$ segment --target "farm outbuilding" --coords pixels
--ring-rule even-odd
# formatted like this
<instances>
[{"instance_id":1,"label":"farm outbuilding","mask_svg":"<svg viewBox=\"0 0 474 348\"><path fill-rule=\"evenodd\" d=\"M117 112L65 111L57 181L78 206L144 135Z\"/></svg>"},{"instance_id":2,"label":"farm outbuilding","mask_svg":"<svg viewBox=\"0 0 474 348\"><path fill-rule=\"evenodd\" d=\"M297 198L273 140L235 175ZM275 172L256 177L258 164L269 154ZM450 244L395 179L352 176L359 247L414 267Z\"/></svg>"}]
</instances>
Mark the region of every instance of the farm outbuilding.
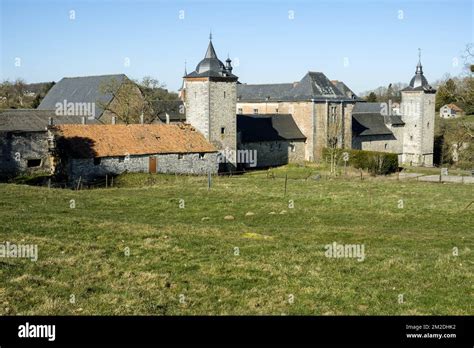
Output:
<instances>
[{"instance_id":1,"label":"farm outbuilding","mask_svg":"<svg viewBox=\"0 0 474 348\"><path fill-rule=\"evenodd\" d=\"M158 173L170 173L200 175L217 173L218 167L217 150L197 131L192 126L181 124L133 124L127 125L67 125L50 128L55 140L55 152L58 159L57 174L67 176L68 181L89 180L107 175L116 175L127 172Z\"/></svg>"},{"instance_id":2,"label":"farm outbuilding","mask_svg":"<svg viewBox=\"0 0 474 348\"><path fill-rule=\"evenodd\" d=\"M52 169L53 165L49 150L50 144L50 138L47 131L48 126L55 124L79 124L83 122L84 118L76 116L56 116L55 111L30 109L18 109L14 110L7 110L0 112L0 177L13 177L17 175L24 174L42 173L49 174Z\"/></svg>"}]
</instances>

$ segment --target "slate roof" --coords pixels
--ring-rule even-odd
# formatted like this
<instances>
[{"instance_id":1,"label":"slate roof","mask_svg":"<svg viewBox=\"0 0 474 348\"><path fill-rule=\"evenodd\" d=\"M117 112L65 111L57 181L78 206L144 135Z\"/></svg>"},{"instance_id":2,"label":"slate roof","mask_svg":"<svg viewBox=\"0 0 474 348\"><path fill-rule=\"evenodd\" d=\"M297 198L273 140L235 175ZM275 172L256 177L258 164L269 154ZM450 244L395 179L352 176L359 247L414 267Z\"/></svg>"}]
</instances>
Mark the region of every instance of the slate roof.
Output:
<instances>
[{"instance_id":1,"label":"slate roof","mask_svg":"<svg viewBox=\"0 0 474 348\"><path fill-rule=\"evenodd\" d=\"M389 135L393 134L387 127L384 121L384 117L379 114L363 113L365 114L352 114L352 128L355 133L359 136L378 135Z\"/></svg>"},{"instance_id":2,"label":"slate roof","mask_svg":"<svg viewBox=\"0 0 474 348\"><path fill-rule=\"evenodd\" d=\"M189 74L185 75L185 78L200 77L212 77L225 78L235 80L237 80L237 76L232 74L231 69L228 71L226 67L218 58L211 40L210 40L204 59L201 60L194 71Z\"/></svg>"},{"instance_id":3,"label":"slate roof","mask_svg":"<svg viewBox=\"0 0 474 348\"><path fill-rule=\"evenodd\" d=\"M237 84L237 97L239 101L257 102L262 101L307 101L313 99L323 101L327 99L331 100L342 101L353 100L349 98L342 92L321 72L309 72L298 82L292 83L255 85L251 84Z\"/></svg>"},{"instance_id":4,"label":"slate roof","mask_svg":"<svg viewBox=\"0 0 474 348\"><path fill-rule=\"evenodd\" d=\"M26 109L16 109L14 110L8 110L0 111L0 131L14 131L29 132L46 131L47 127L49 124L49 117L53 118L53 124L82 124L82 116L57 116L54 111L48 110ZM98 121L86 119L86 123L94 123Z\"/></svg>"},{"instance_id":5,"label":"slate roof","mask_svg":"<svg viewBox=\"0 0 474 348\"><path fill-rule=\"evenodd\" d=\"M429 84L426 78L423 73L421 61L419 61L417 65L415 74L411 80L409 86L408 86L401 91L423 91L427 93L436 93L436 90L430 85Z\"/></svg>"},{"instance_id":6,"label":"slate roof","mask_svg":"<svg viewBox=\"0 0 474 348\"><path fill-rule=\"evenodd\" d=\"M157 101L153 103L153 107L157 109L155 121L160 121L164 123L166 122L166 114L168 114L170 118L170 122L186 122L186 114L179 111L184 111L184 105L183 101L179 100L172 100L170 101Z\"/></svg>"},{"instance_id":7,"label":"slate roof","mask_svg":"<svg viewBox=\"0 0 474 348\"><path fill-rule=\"evenodd\" d=\"M405 124L402 120L401 116L397 115L383 115L382 112L384 107L384 103L375 103L359 102L354 105L352 112L353 124L352 129L358 136L375 135L382 135L393 134L386 125L389 124L397 126L401 126Z\"/></svg>"},{"instance_id":8,"label":"slate roof","mask_svg":"<svg viewBox=\"0 0 474 348\"><path fill-rule=\"evenodd\" d=\"M105 104L109 103L113 97L111 93L102 93L100 87L117 81L117 84L121 84L128 78L123 74L118 74L116 75L86 76L82 77L66 77L62 79L51 88L38 107L39 110L56 110L56 103L62 103L65 101L75 103L95 103L95 118L98 119L102 114L104 110L99 105L99 101Z\"/></svg>"},{"instance_id":9,"label":"slate roof","mask_svg":"<svg viewBox=\"0 0 474 348\"><path fill-rule=\"evenodd\" d=\"M305 140L306 138L296 124L293 118L290 114L276 114L254 115L237 114L237 131L241 133L241 139L242 143L251 142L287 140Z\"/></svg>"},{"instance_id":10,"label":"slate roof","mask_svg":"<svg viewBox=\"0 0 474 348\"><path fill-rule=\"evenodd\" d=\"M107 157L133 155L179 153L198 153L217 152L216 148L206 140L202 134L189 125L159 124L135 124L125 125L63 125L52 128L58 133L58 147L62 148L74 158Z\"/></svg>"},{"instance_id":11,"label":"slate roof","mask_svg":"<svg viewBox=\"0 0 474 348\"><path fill-rule=\"evenodd\" d=\"M336 80L331 80L331 84L332 82L340 92L341 91L346 97L354 99L360 99L344 82Z\"/></svg>"},{"instance_id":12,"label":"slate roof","mask_svg":"<svg viewBox=\"0 0 474 348\"><path fill-rule=\"evenodd\" d=\"M373 102L356 102L354 106L352 112L352 114L363 113L381 113L383 108L383 103Z\"/></svg>"}]
</instances>

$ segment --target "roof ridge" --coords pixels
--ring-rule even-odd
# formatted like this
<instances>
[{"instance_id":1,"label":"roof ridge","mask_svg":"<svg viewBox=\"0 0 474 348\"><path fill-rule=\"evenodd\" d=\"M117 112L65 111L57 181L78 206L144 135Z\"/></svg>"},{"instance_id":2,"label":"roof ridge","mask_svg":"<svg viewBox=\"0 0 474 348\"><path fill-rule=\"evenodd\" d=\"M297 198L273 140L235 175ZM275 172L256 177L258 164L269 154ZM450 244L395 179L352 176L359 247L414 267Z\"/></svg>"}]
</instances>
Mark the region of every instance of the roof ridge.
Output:
<instances>
[{"instance_id":1,"label":"roof ridge","mask_svg":"<svg viewBox=\"0 0 474 348\"><path fill-rule=\"evenodd\" d=\"M120 74L108 74L98 75L94 75L78 76L64 77L61 79L76 79L83 78L100 77L105 77L118 76L122 76L127 77L126 74L122 73L118 73Z\"/></svg>"}]
</instances>

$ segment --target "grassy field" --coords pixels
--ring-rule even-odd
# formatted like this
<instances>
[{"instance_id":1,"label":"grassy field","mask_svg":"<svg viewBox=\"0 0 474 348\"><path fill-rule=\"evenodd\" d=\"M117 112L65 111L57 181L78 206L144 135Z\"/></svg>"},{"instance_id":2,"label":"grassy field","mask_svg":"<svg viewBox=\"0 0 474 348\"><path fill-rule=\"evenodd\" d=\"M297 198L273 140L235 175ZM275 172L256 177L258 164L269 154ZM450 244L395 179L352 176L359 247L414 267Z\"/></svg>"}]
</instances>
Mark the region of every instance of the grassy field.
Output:
<instances>
[{"instance_id":1,"label":"grassy field","mask_svg":"<svg viewBox=\"0 0 474 348\"><path fill-rule=\"evenodd\" d=\"M473 256L474 238L474 204L465 208L474 198L472 186L375 179L304 179L310 172L293 169L284 195L284 175L267 178L267 172L213 179L212 189L207 191L207 178L166 176L130 175L121 178L114 188L76 191L0 183L0 243L38 244L39 255L38 261L8 258L0 259L0 315L33 314L59 315L124 314L165 315L232 314L312 315L451 314L459 315L474 314ZM325 257L325 245L334 242L345 244L363 244L366 259ZM458 256L453 255L453 248L457 248Z\"/></svg>"}]
</instances>

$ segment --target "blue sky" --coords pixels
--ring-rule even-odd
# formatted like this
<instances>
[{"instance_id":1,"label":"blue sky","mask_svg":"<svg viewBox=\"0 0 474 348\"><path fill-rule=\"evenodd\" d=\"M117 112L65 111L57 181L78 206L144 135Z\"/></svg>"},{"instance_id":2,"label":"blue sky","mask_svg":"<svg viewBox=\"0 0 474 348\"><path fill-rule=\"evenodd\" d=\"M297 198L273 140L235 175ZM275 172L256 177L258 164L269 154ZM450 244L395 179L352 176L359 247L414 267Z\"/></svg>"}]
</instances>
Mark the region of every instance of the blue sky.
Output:
<instances>
[{"instance_id":1,"label":"blue sky","mask_svg":"<svg viewBox=\"0 0 474 348\"><path fill-rule=\"evenodd\" d=\"M242 1L167 1L163 0L135 1L112 0L102 1L1 0L1 46L0 79L24 78L27 82L55 81L67 76L75 76L123 73L134 79L149 75L166 84L169 89L176 90L180 87L186 59L189 73L202 58L207 47L210 28L213 33L213 42L220 60L225 60L228 53L235 63L234 72L243 83L272 83L298 81L308 70L324 72L328 78L342 80L357 93L393 82L409 82L414 72L420 46L424 71L429 81L433 81L448 73L455 76L461 72L462 64L461 54L467 43L473 42L473 0L416 1L270 1L266 0ZM21 66L15 66L16 58L21 58ZM70 19L70 10L75 11L75 19ZM129 66L124 66L127 58L131 61ZM459 65L452 64L458 57Z\"/></svg>"}]
</instances>

